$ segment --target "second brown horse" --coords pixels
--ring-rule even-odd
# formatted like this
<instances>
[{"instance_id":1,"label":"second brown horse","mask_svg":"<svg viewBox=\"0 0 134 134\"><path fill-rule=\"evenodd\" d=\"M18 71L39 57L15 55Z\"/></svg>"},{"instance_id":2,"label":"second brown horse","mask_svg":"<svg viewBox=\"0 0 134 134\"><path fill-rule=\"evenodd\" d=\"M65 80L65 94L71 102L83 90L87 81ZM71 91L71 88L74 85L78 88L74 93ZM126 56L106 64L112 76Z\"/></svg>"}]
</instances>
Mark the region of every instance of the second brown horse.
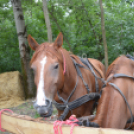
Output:
<instances>
[{"instance_id":1,"label":"second brown horse","mask_svg":"<svg viewBox=\"0 0 134 134\"><path fill-rule=\"evenodd\" d=\"M108 68L106 75L107 82L106 83L106 87L102 89L102 94L98 104L96 115L92 122L86 122L84 123L88 126L96 127L95 126L107 128L117 128L121 129L133 127L132 121L133 123L134 109L134 58L129 55L130 56L121 56L116 59ZM129 119L129 124L127 124L128 122Z\"/></svg>"}]
</instances>

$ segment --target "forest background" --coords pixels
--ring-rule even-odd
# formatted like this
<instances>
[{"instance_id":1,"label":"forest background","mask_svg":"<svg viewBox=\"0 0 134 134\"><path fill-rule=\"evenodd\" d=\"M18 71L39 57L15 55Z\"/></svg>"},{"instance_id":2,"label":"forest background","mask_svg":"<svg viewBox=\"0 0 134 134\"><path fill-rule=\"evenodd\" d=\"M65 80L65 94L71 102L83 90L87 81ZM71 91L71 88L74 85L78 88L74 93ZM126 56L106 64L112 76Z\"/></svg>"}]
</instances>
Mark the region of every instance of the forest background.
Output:
<instances>
[{"instance_id":1,"label":"forest background","mask_svg":"<svg viewBox=\"0 0 134 134\"><path fill-rule=\"evenodd\" d=\"M56 38L60 31L64 34L64 43L63 47L69 51L73 52L76 55L83 57L88 57L98 59L104 63L104 50L102 37L101 24L101 13L99 4L99 0L47 0L47 7L49 12L49 16L51 25L53 42ZM128 53L132 55L134 54L134 4L133 0L103 0L103 4L105 23L106 36L108 51L108 58L109 64L117 57L122 54L126 54ZM15 71L17 70L21 72L21 67L18 38L14 17L13 8L11 2L8 0L1 0L0 3L0 73L10 71ZM21 0L21 3L23 11L27 34L31 34L37 41L39 43L48 41L47 34L47 30L44 17L42 0ZM34 51L30 50L31 57Z\"/></svg>"}]
</instances>

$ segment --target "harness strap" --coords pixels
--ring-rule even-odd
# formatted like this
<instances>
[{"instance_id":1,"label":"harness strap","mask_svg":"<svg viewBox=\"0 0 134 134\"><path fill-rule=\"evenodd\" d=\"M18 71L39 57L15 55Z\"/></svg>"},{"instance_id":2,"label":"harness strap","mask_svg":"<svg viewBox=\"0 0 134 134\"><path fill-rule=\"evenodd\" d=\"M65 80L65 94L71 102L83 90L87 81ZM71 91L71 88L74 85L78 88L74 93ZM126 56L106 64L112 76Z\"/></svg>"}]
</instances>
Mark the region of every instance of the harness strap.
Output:
<instances>
[{"instance_id":1,"label":"harness strap","mask_svg":"<svg viewBox=\"0 0 134 134\"><path fill-rule=\"evenodd\" d=\"M95 82L96 92L99 92L99 87L98 83L95 72L94 71L92 67L89 63L87 58L84 59L80 57L79 58L82 62L84 64L89 68L88 71L90 68L90 70L95 77ZM85 68L88 69L87 68L80 64L77 65L81 65L79 66Z\"/></svg>"},{"instance_id":2,"label":"harness strap","mask_svg":"<svg viewBox=\"0 0 134 134\"><path fill-rule=\"evenodd\" d=\"M95 98L97 99L101 96L100 95L99 93L89 93L91 94L87 94L73 101L68 103L68 105L69 107L73 107L73 105L79 105L83 104L85 102L86 103L89 98L91 100ZM60 110L64 110L66 107L66 105L61 103L59 103L54 100L53 103L56 107L57 108ZM75 109L76 106L74 106L73 110L74 109ZM71 108L71 109L72 109L73 108Z\"/></svg>"},{"instance_id":3,"label":"harness strap","mask_svg":"<svg viewBox=\"0 0 134 134\"><path fill-rule=\"evenodd\" d=\"M133 121L134 121L132 112L128 102L127 101L124 95L118 87L119 86L117 86L113 83L109 83L109 84L119 91L120 95L121 94L125 101L127 105L130 112L131 118L129 121L129 124L131 122L130 126L126 129L129 129L132 125ZM125 78L129 78L133 80L134 80L134 77L126 75L127 74L115 74L111 77L107 79L109 80L106 81L106 83L110 82L113 78L121 78L119 77Z\"/></svg>"},{"instance_id":4,"label":"harness strap","mask_svg":"<svg viewBox=\"0 0 134 134\"><path fill-rule=\"evenodd\" d=\"M126 57L134 61L134 57L129 54L127 54Z\"/></svg>"},{"instance_id":5,"label":"harness strap","mask_svg":"<svg viewBox=\"0 0 134 134\"><path fill-rule=\"evenodd\" d=\"M93 74L95 78L95 80L96 92L99 92L99 87L98 80L96 76L97 76L94 71L91 65L89 64L88 65L88 66ZM89 63L89 62L87 58L86 57L86 61Z\"/></svg>"},{"instance_id":6,"label":"harness strap","mask_svg":"<svg viewBox=\"0 0 134 134\"><path fill-rule=\"evenodd\" d=\"M126 75L127 74L115 74L114 77L116 78L121 77L125 77L130 78L134 80L134 77Z\"/></svg>"},{"instance_id":7,"label":"harness strap","mask_svg":"<svg viewBox=\"0 0 134 134\"><path fill-rule=\"evenodd\" d=\"M114 87L114 88L118 90L118 91L124 99L127 105L130 112L131 118L131 123L129 127L126 129L128 129L132 126L133 120L133 115L129 104L127 100L126 99L126 98L122 92L118 87L118 86L113 83L109 83L110 85Z\"/></svg>"},{"instance_id":8,"label":"harness strap","mask_svg":"<svg viewBox=\"0 0 134 134\"><path fill-rule=\"evenodd\" d=\"M87 91L89 94L90 90L87 83L84 81L81 71L80 71L79 67L78 67L80 64L76 63L76 61L72 58L72 60L74 64L78 75L80 76L83 82L84 86L86 87ZM81 65L82 66L82 65Z\"/></svg>"},{"instance_id":9,"label":"harness strap","mask_svg":"<svg viewBox=\"0 0 134 134\"><path fill-rule=\"evenodd\" d=\"M74 101L70 102L69 103L65 105L65 104L58 103L55 101L53 101L53 103L57 109L62 110L64 110L63 114L60 116L59 120L64 120L67 115L69 112L69 111L74 109L91 100L96 100L96 101L100 98L100 94L98 93L89 93L91 94L87 94L79 98Z\"/></svg>"},{"instance_id":10,"label":"harness strap","mask_svg":"<svg viewBox=\"0 0 134 134\"><path fill-rule=\"evenodd\" d=\"M108 79L105 83L108 83L109 82L114 78L124 77L125 79L125 77L128 78L133 79L134 81L134 77L126 75L127 74L115 74L109 78Z\"/></svg>"},{"instance_id":11,"label":"harness strap","mask_svg":"<svg viewBox=\"0 0 134 134\"><path fill-rule=\"evenodd\" d=\"M75 91L78 83L78 76L77 78L76 85L75 86L68 98L67 100L64 99L60 96L58 91L57 90L57 94L60 100L66 104L68 103L71 97Z\"/></svg>"},{"instance_id":12,"label":"harness strap","mask_svg":"<svg viewBox=\"0 0 134 134\"><path fill-rule=\"evenodd\" d=\"M83 64L85 64L87 67L84 66L80 64L77 63L78 66L87 69L87 70L91 71L95 78L95 82L96 83L95 86L96 86L96 92L99 92L99 85L98 85L98 82L97 79L101 80L102 83L104 83L103 87L105 85L105 80L103 78L98 77L94 71L93 68L96 70L95 67L91 64L87 58L84 60L84 59L82 59L81 57L79 57ZM98 70L97 71L101 77L100 73L98 72ZM88 67L88 68L87 68Z\"/></svg>"},{"instance_id":13,"label":"harness strap","mask_svg":"<svg viewBox=\"0 0 134 134\"><path fill-rule=\"evenodd\" d=\"M89 63L94 69L95 71L96 69L96 72L100 75L101 79L102 77L100 73L94 66L88 59L89 58L83 58L79 57L79 58L83 64L85 64L87 67Z\"/></svg>"}]
</instances>

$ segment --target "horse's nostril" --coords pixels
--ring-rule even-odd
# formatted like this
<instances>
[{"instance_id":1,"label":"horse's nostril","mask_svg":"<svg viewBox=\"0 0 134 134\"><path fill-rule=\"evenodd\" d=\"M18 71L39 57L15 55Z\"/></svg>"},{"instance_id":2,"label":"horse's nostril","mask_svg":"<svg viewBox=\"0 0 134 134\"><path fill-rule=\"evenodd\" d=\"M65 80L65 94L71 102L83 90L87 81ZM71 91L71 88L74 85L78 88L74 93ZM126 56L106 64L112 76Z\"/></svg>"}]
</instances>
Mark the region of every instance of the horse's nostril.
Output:
<instances>
[{"instance_id":1,"label":"horse's nostril","mask_svg":"<svg viewBox=\"0 0 134 134\"><path fill-rule=\"evenodd\" d=\"M46 100L46 106L49 106L51 103L49 100Z\"/></svg>"}]
</instances>

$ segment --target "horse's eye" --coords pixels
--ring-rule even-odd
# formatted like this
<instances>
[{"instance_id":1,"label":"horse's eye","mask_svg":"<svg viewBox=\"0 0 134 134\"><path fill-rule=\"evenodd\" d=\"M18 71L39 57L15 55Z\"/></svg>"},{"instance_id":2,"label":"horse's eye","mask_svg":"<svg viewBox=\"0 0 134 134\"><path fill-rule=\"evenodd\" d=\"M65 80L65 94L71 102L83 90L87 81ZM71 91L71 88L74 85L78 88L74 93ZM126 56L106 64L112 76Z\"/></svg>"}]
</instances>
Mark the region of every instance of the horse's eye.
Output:
<instances>
[{"instance_id":1,"label":"horse's eye","mask_svg":"<svg viewBox=\"0 0 134 134\"><path fill-rule=\"evenodd\" d=\"M60 64L56 64L54 67L54 69L58 69L59 65Z\"/></svg>"}]
</instances>

